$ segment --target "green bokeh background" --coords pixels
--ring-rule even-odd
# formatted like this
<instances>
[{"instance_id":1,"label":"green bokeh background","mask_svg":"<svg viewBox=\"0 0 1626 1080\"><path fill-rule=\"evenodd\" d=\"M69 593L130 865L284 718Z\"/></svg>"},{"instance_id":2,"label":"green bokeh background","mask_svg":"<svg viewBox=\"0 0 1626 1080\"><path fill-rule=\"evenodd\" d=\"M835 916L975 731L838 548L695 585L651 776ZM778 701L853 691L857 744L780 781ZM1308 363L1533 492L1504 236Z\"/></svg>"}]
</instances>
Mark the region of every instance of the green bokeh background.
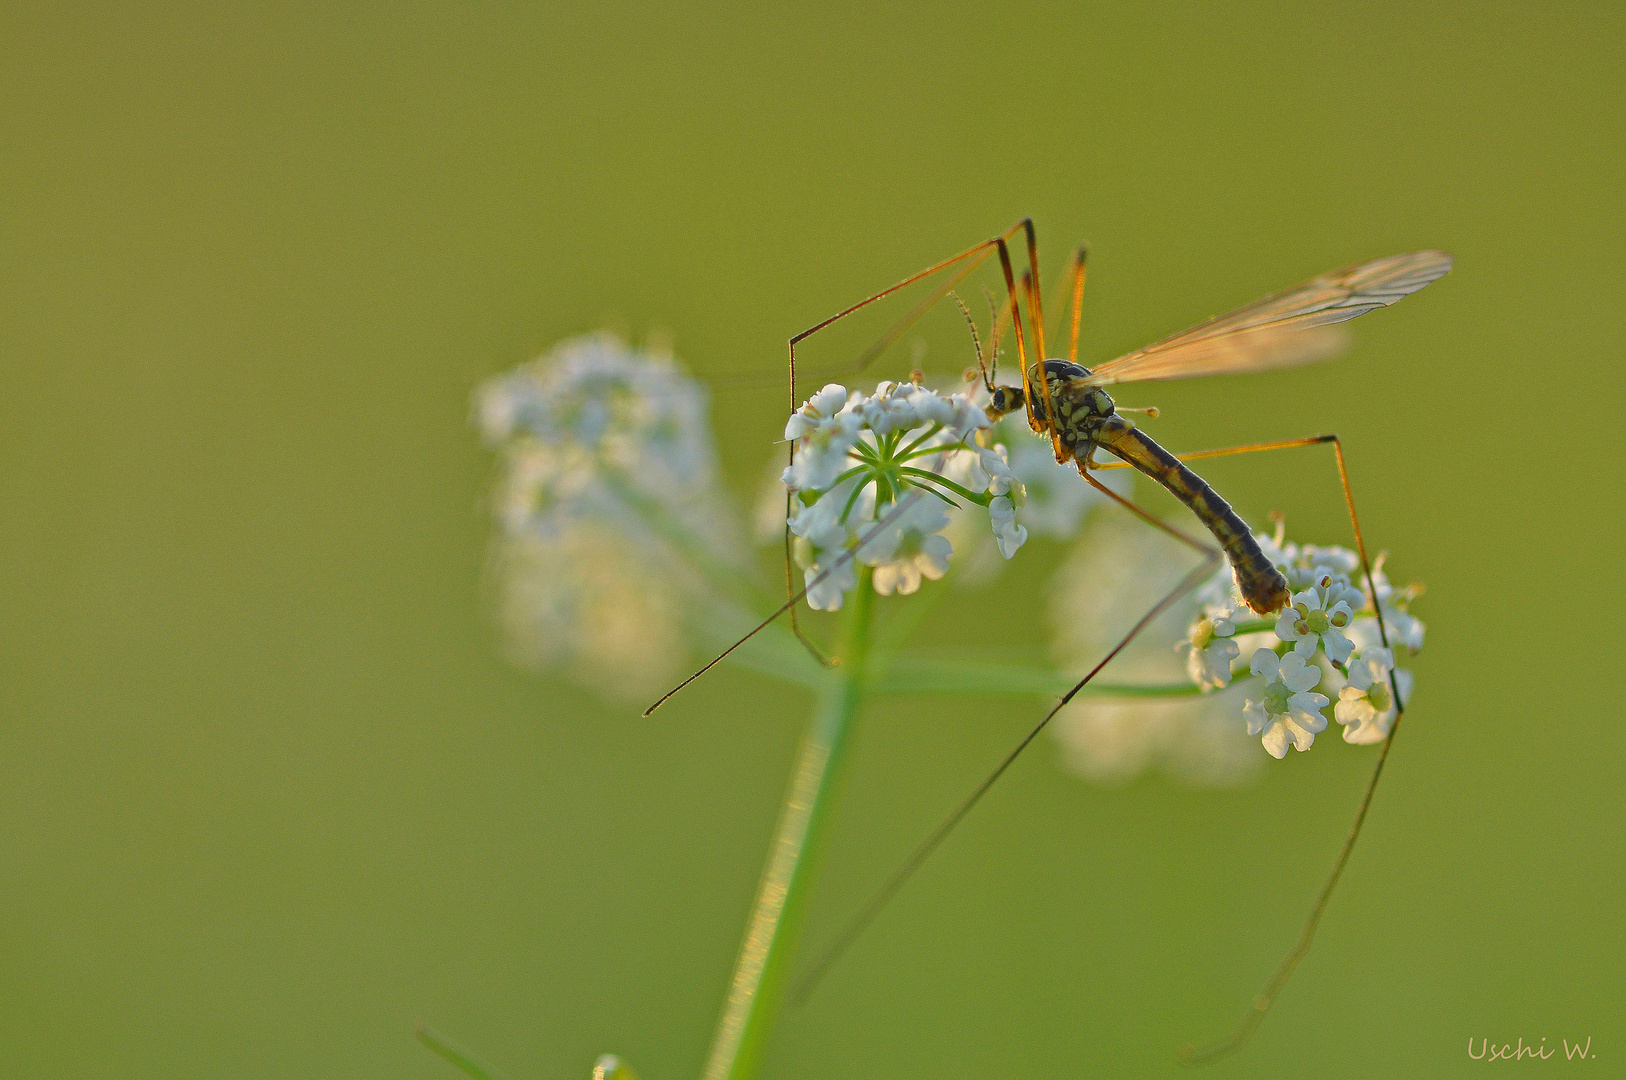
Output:
<instances>
[{"instance_id":1,"label":"green bokeh background","mask_svg":"<svg viewBox=\"0 0 1626 1080\"><path fill-rule=\"evenodd\" d=\"M482 589L490 461L466 425L470 387L568 335L606 325L667 332L694 371L750 379L715 399L726 475L743 502L755 491L781 424L784 338L873 289L1032 213L1055 270L1070 243L1093 243L1086 357L1099 359L1336 264L1432 245L1459 257L1450 278L1354 328L1356 351L1334 367L1156 388L1158 438L1177 450L1335 430L1346 438L1367 535L1429 588L1419 690L1364 837L1312 953L1251 1047L1213 1076L1453 1076L1473 1069L1464 1042L1592 1038L1596 1076L1623 1069L1621 612L1623 15L1618 4L1267 5L661 7L13 5L0 46L0 469L0 928L0 1054L7 1075L69 1077L451 1077L410 1035L424 1018L522 1079L585 1076L599 1051L620 1051L650 1080L697 1074L808 703L772 682L730 670L657 717L506 664ZM767 1076L1175 1076L1172 1045L1226 1032L1288 946L1351 817L1372 753L1329 736L1242 791L1197 791L1154 777L1105 791L1063 773L1047 740L1024 760L805 1007L781 1022ZM819 941L1034 718L1037 701L900 702L868 714L855 747L807 933ZM1285 508L1298 536L1346 538L1329 454L1218 462L1208 473L1248 516ZM1006 654L1045 648L1044 619L1015 591L947 604L932 633ZM1007 580L1039 589L1062 549L1035 543ZM930 325L928 363L964 364L961 330ZM878 324L822 346L832 362Z\"/></svg>"}]
</instances>

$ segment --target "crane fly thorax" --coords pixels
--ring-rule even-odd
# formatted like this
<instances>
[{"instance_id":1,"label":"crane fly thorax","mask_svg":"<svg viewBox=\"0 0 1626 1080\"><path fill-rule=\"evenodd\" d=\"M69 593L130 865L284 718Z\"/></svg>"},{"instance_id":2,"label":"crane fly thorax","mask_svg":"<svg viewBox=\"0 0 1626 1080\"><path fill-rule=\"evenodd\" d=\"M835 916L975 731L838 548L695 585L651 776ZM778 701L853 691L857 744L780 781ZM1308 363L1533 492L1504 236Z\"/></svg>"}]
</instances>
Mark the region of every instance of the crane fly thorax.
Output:
<instances>
[{"instance_id":1,"label":"crane fly thorax","mask_svg":"<svg viewBox=\"0 0 1626 1080\"><path fill-rule=\"evenodd\" d=\"M1030 377L1029 415L1041 430L1054 430L1064 445L1082 459L1085 450L1100 441L1103 434L1127 423L1116 415L1113 399L1103 390L1084 381L1091 371L1081 365L1058 359L1046 360L1043 368L1051 405L1055 414L1053 423L1047 411L1044 386L1037 382L1037 370Z\"/></svg>"}]
</instances>

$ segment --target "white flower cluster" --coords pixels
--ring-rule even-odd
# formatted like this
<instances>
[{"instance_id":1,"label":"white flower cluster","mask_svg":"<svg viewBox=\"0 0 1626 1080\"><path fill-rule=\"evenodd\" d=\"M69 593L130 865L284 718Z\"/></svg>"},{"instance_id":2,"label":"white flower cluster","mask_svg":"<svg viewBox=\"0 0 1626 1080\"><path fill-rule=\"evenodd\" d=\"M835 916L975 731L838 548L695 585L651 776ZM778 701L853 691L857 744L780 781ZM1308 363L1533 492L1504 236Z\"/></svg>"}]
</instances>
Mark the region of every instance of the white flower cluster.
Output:
<instances>
[{"instance_id":1,"label":"white flower cluster","mask_svg":"<svg viewBox=\"0 0 1626 1080\"><path fill-rule=\"evenodd\" d=\"M497 509L505 531L552 534L578 520L616 518L634 525L641 515L628 513L630 502L646 498L704 534L715 533L721 517L711 493L716 490L715 460L706 389L679 369L670 357L634 350L613 336L600 334L565 340L549 353L481 385L474 394L475 419L488 445L502 456L504 471Z\"/></svg>"},{"instance_id":2,"label":"white flower cluster","mask_svg":"<svg viewBox=\"0 0 1626 1080\"><path fill-rule=\"evenodd\" d=\"M1229 686L1244 645L1250 649L1246 671L1261 680L1250 691L1242 710L1249 734L1260 737L1266 750L1279 759L1289 746L1305 751L1328 723L1324 711L1332 700L1318 688L1337 695L1334 717L1343 726L1346 742L1366 744L1384 740L1398 713L1390 680L1391 672L1404 700L1409 699L1413 678L1408 670L1395 670L1394 649L1384 647L1372 601L1359 585L1364 580L1358 555L1349 549L1284 543L1279 532L1274 538L1256 537L1272 563L1282 571L1292 591L1292 602L1273 620L1256 620L1243 604L1229 569L1224 567L1204 589L1202 614L1189 626L1186 649L1188 676L1205 691ZM1381 559L1372 574L1390 644L1414 653L1422 647L1425 626L1406 610L1416 590L1395 590L1382 573Z\"/></svg>"},{"instance_id":3,"label":"white flower cluster","mask_svg":"<svg viewBox=\"0 0 1626 1080\"><path fill-rule=\"evenodd\" d=\"M565 340L546 355L483 383L474 394L474 420L500 461L493 511L498 528L492 558L499 612L514 659L533 666L566 665L586 683L639 697L664 684L686 651L682 621L686 598L697 586L693 552L730 563L738 556L734 522L719 496L706 390L665 356L634 349L606 334Z\"/></svg>"},{"instance_id":4,"label":"white flower cluster","mask_svg":"<svg viewBox=\"0 0 1626 1080\"><path fill-rule=\"evenodd\" d=\"M815 394L786 422L785 437L795 443L794 459L781 478L796 500L788 523L808 588L807 603L817 610L836 610L857 583L856 563L872 567L874 588L883 595L913 593L924 579L938 580L946 572L953 545L943 534L953 511L970 502L987 507L997 548L1008 560L1025 541L1029 531L1020 520L1025 491L1010 469L1004 449L977 445L972 436L990 424L985 413L964 395L945 396L915 383L881 382L871 396L831 383Z\"/></svg>"}]
</instances>

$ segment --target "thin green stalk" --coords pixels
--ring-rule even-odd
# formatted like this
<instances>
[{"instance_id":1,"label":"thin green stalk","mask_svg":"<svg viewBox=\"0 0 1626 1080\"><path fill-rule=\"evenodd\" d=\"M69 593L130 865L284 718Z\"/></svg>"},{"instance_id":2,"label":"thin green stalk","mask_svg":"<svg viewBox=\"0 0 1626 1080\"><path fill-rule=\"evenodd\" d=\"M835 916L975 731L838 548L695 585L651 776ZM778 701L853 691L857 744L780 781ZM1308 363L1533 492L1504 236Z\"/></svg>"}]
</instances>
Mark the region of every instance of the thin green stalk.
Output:
<instances>
[{"instance_id":1,"label":"thin green stalk","mask_svg":"<svg viewBox=\"0 0 1626 1080\"><path fill-rule=\"evenodd\" d=\"M423 1044L452 1064L476 1080L507 1080L502 1074L420 1022L416 1026L416 1035Z\"/></svg>"},{"instance_id":2,"label":"thin green stalk","mask_svg":"<svg viewBox=\"0 0 1626 1080\"><path fill-rule=\"evenodd\" d=\"M900 654L874 682L872 692L876 694L909 693L989 693L1056 694L1064 692L1076 683L1076 674L1004 664L995 664L957 657L937 657L920 654ZM1201 694L1201 688L1188 681L1166 684L1088 684L1079 693L1095 696L1135 697L1181 697Z\"/></svg>"},{"instance_id":3,"label":"thin green stalk","mask_svg":"<svg viewBox=\"0 0 1626 1080\"><path fill-rule=\"evenodd\" d=\"M822 688L812 725L802 743L754 903L728 995L703 1075L704 1080L747 1080L755 1074L781 1002L785 978L793 960L803 912L813 877L814 851L828 811L834 778L854 719L864 695L868 661L873 593L868 568L862 570L848 609L842 662Z\"/></svg>"}]
</instances>

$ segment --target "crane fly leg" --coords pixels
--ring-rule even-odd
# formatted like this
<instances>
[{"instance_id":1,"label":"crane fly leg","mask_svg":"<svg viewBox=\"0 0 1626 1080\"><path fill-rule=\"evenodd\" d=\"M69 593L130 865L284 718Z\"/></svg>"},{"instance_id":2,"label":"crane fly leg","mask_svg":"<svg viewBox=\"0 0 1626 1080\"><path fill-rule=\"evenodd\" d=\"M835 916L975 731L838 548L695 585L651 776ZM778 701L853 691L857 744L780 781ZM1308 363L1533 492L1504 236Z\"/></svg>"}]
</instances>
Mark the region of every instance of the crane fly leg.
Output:
<instances>
[{"instance_id":1,"label":"crane fly leg","mask_svg":"<svg viewBox=\"0 0 1626 1080\"><path fill-rule=\"evenodd\" d=\"M793 1006L803 1003L834 963L841 957L936 849L940 846L1010 766L1074 697L1154 620L1183 596L1206 581L1222 558L1220 551L1208 549L1203 560L1143 615L1115 646L1087 673L1063 695L972 792L911 854L886 880L791 989L786 1001Z\"/></svg>"},{"instance_id":2,"label":"crane fly leg","mask_svg":"<svg viewBox=\"0 0 1626 1080\"><path fill-rule=\"evenodd\" d=\"M1405 709L1394 668L1388 676L1397 714L1382 745L1358 807L1352 826L1314 903L1295 944L1230 1037L1203 1047L1186 1046L1179 1049L1179 1058L1187 1065L1209 1064L1239 1050L1250 1039L1290 977L1308 951L1330 897L1347 864L1359 835ZM1331 443L1360 561L1384 647L1390 646L1368 556L1353 499L1342 442L1335 433L1304 438L1253 444L1175 455L1183 461ZM1095 466L1101 469L1127 467L1120 462Z\"/></svg>"}]
</instances>

